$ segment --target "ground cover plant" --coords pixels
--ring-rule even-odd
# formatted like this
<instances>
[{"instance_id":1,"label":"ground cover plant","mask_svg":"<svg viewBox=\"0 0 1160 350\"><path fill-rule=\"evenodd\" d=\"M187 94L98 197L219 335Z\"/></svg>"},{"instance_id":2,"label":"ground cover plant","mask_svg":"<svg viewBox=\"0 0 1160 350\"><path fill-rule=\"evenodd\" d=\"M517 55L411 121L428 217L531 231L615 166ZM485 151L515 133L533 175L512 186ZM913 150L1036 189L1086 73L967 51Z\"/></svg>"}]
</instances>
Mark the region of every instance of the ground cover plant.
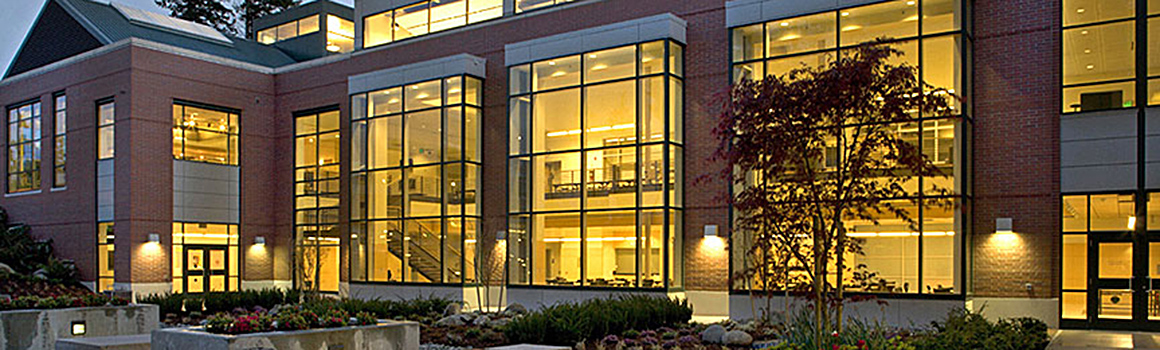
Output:
<instances>
[{"instance_id":1,"label":"ground cover plant","mask_svg":"<svg viewBox=\"0 0 1160 350\"><path fill-rule=\"evenodd\" d=\"M571 346L585 340L602 338L608 335L620 334L628 330L653 329L661 327L671 327L687 324L691 318L693 310L686 301L679 301L664 297L633 295L623 295L605 299L594 299L577 303L563 303L543 308L516 319L505 327L504 333L512 343L529 343Z\"/></svg>"}]
</instances>

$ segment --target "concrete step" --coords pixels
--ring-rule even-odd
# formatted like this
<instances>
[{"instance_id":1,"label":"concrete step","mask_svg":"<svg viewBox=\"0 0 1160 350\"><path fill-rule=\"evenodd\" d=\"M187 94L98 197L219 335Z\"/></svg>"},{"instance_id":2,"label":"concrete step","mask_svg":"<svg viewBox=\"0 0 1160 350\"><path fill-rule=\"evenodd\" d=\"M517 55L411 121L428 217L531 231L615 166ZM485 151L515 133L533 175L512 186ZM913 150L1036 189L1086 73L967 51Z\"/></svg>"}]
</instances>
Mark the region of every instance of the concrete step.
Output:
<instances>
[{"instance_id":1,"label":"concrete step","mask_svg":"<svg viewBox=\"0 0 1160 350\"><path fill-rule=\"evenodd\" d=\"M56 350L149 350L151 347L151 334L138 334L140 335L117 336L82 338L61 339L56 342L55 347Z\"/></svg>"}]
</instances>

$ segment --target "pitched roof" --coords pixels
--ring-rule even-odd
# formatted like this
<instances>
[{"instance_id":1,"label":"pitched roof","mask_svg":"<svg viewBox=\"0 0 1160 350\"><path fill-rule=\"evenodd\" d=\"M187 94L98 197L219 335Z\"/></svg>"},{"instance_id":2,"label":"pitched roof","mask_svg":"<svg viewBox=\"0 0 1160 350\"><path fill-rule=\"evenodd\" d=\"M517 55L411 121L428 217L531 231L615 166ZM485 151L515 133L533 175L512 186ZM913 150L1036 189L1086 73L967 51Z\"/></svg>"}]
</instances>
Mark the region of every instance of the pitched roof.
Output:
<instances>
[{"instance_id":1,"label":"pitched roof","mask_svg":"<svg viewBox=\"0 0 1160 350\"><path fill-rule=\"evenodd\" d=\"M43 13L51 8L53 2L61 6L68 15L79 24L103 45L108 45L129 38L137 38L220 57L273 68L296 63L294 59L275 47L263 45L255 41L224 35L206 26L182 20L174 19L119 4L114 5L88 0L47 0L46 6L34 27L41 25L40 21L47 20ZM34 37L30 35L16 55L18 60L30 46L42 47L40 45L57 46L53 43L36 43ZM7 76L13 76L15 72L10 68Z\"/></svg>"}]
</instances>

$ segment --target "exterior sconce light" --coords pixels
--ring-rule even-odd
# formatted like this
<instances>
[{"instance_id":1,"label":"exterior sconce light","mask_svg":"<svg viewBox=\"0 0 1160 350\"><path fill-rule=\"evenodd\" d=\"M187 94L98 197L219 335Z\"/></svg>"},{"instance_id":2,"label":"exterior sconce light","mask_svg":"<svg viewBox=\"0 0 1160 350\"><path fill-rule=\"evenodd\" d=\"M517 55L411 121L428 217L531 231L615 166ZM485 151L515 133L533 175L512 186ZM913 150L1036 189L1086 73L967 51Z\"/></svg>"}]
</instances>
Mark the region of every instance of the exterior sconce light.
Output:
<instances>
[{"instance_id":1,"label":"exterior sconce light","mask_svg":"<svg viewBox=\"0 0 1160 350\"><path fill-rule=\"evenodd\" d=\"M1013 222L1012 218L996 218L996 233L1013 233Z\"/></svg>"},{"instance_id":2,"label":"exterior sconce light","mask_svg":"<svg viewBox=\"0 0 1160 350\"><path fill-rule=\"evenodd\" d=\"M703 235L705 238L714 237L719 237L718 226L716 225L705 225L703 229Z\"/></svg>"},{"instance_id":3,"label":"exterior sconce light","mask_svg":"<svg viewBox=\"0 0 1160 350\"><path fill-rule=\"evenodd\" d=\"M506 241L507 239L507 231L503 230L499 230L496 234L496 240L499 241Z\"/></svg>"},{"instance_id":4,"label":"exterior sconce light","mask_svg":"<svg viewBox=\"0 0 1160 350\"><path fill-rule=\"evenodd\" d=\"M156 233L150 233L148 236L148 243L158 244L161 242L160 237L160 235Z\"/></svg>"},{"instance_id":5,"label":"exterior sconce light","mask_svg":"<svg viewBox=\"0 0 1160 350\"><path fill-rule=\"evenodd\" d=\"M265 245L266 243L266 238L263 236L256 236L254 239L254 244L257 245Z\"/></svg>"}]
</instances>

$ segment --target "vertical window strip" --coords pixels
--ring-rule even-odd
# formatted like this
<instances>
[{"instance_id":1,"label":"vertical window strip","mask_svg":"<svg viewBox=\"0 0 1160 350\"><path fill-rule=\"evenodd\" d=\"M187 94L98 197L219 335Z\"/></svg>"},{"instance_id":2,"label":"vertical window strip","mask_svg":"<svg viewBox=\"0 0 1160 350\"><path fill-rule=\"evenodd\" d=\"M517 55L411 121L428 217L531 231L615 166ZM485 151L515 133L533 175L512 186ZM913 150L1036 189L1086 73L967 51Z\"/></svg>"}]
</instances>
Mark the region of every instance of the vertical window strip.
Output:
<instances>
[{"instance_id":1,"label":"vertical window strip","mask_svg":"<svg viewBox=\"0 0 1160 350\"><path fill-rule=\"evenodd\" d=\"M63 94L57 94L54 99L54 155L53 188L64 188L67 184L66 170L67 154L67 97Z\"/></svg>"}]
</instances>

